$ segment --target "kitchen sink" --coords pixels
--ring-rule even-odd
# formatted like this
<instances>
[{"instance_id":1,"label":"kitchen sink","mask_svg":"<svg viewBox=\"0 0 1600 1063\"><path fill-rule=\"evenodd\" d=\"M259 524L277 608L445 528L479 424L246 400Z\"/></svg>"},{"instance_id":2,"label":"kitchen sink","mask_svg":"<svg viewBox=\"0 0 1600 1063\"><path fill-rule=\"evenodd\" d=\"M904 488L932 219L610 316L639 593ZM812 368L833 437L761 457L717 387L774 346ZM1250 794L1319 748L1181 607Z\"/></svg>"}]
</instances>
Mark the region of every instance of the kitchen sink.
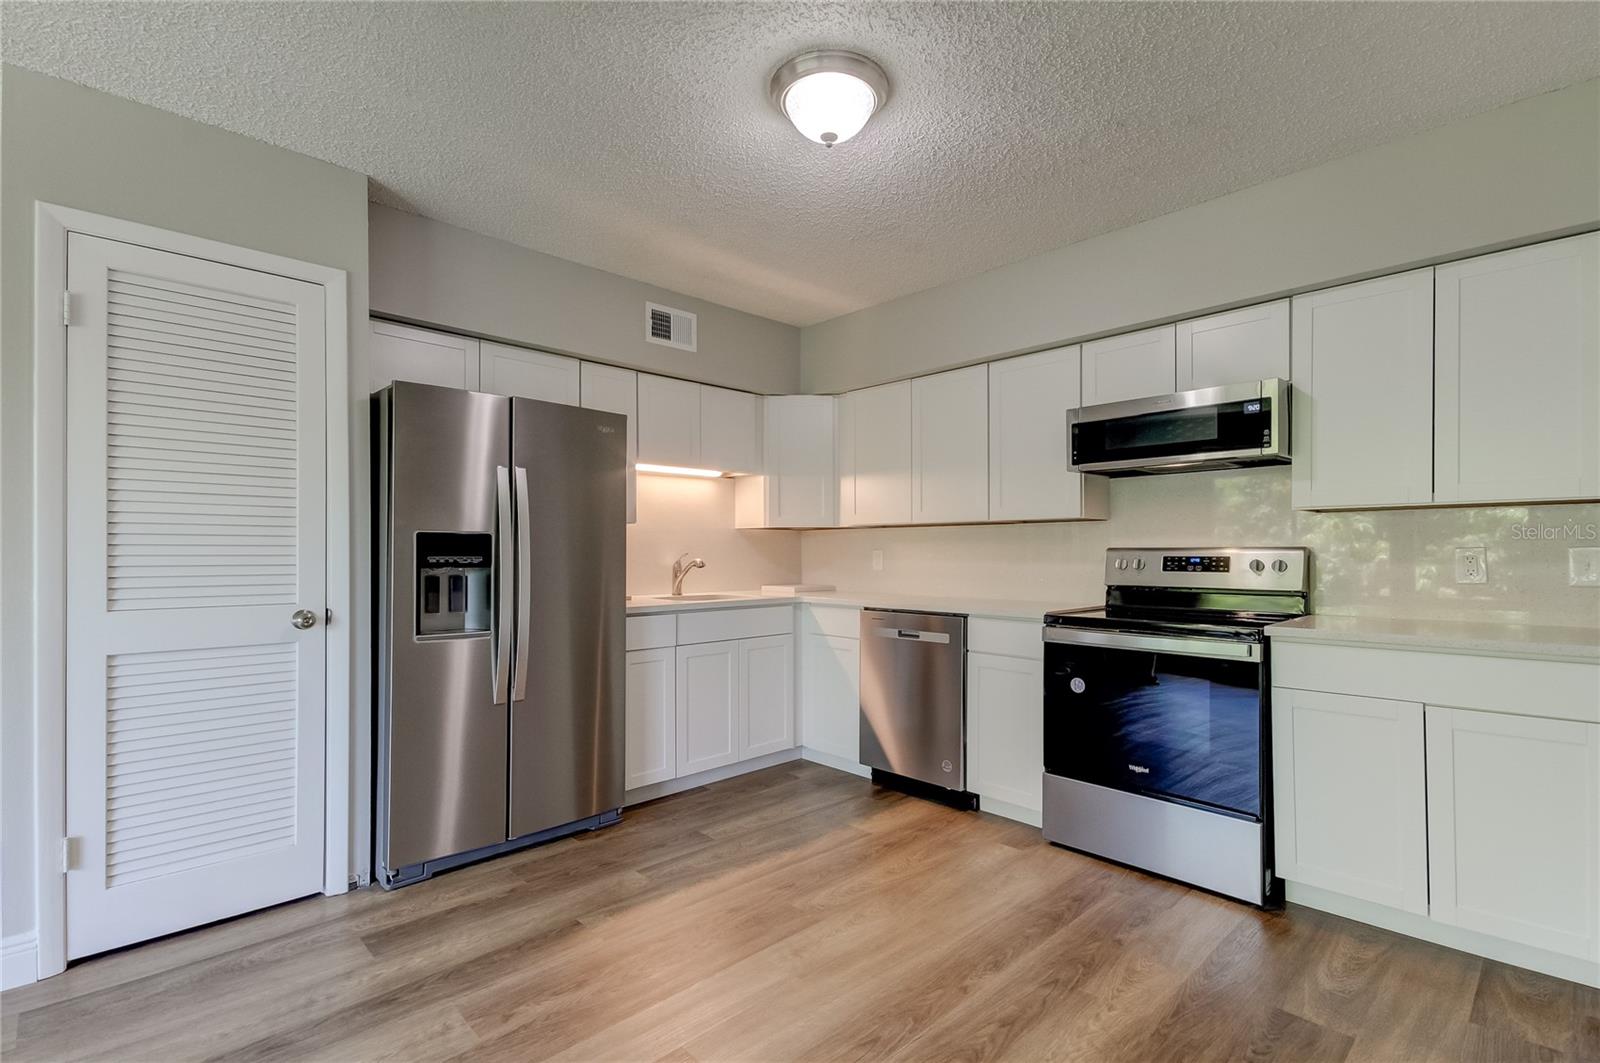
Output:
<instances>
[{"instance_id":1,"label":"kitchen sink","mask_svg":"<svg viewBox=\"0 0 1600 1063\"><path fill-rule=\"evenodd\" d=\"M721 594L710 593L706 594L685 594L656 596L658 600L669 601L717 601L746 599L754 596L746 594Z\"/></svg>"}]
</instances>

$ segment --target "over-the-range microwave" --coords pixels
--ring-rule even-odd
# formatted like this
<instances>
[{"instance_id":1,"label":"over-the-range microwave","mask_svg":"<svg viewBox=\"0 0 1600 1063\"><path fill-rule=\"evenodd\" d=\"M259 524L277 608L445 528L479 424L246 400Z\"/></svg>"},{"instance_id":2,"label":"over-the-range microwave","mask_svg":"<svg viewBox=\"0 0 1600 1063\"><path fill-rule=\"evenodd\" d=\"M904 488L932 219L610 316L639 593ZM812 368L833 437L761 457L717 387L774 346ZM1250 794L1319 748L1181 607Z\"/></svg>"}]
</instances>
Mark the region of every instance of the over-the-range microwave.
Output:
<instances>
[{"instance_id":1,"label":"over-the-range microwave","mask_svg":"<svg viewBox=\"0 0 1600 1063\"><path fill-rule=\"evenodd\" d=\"M1218 469L1289 461L1289 382L1274 378L1085 407L1069 412L1072 465L1081 471L1115 476Z\"/></svg>"}]
</instances>

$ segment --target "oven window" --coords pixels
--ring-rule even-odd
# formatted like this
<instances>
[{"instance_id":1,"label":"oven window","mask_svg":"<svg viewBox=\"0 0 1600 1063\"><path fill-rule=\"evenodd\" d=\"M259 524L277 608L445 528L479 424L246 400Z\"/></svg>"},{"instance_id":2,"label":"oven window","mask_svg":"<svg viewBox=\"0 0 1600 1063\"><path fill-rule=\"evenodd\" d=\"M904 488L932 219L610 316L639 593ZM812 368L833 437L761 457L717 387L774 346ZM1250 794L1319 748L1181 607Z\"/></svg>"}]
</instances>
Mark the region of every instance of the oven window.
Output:
<instances>
[{"instance_id":1,"label":"oven window","mask_svg":"<svg viewBox=\"0 0 1600 1063\"><path fill-rule=\"evenodd\" d=\"M1256 663L1127 650L1050 644L1046 646L1045 768L1054 774L1154 797L1168 798L1254 818L1261 814L1261 667Z\"/></svg>"}]
</instances>

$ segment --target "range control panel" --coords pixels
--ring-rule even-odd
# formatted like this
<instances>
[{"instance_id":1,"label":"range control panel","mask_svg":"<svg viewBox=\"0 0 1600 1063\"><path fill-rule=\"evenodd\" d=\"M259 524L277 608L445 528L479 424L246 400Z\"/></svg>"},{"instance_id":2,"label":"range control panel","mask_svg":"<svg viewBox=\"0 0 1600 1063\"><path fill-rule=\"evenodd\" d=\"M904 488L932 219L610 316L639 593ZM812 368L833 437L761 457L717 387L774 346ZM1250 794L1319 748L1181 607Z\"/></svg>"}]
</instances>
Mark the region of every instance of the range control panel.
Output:
<instances>
[{"instance_id":1,"label":"range control panel","mask_svg":"<svg viewBox=\"0 0 1600 1063\"><path fill-rule=\"evenodd\" d=\"M1162 561L1162 571L1167 572L1230 572L1230 557L1226 555L1213 555L1164 555Z\"/></svg>"},{"instance_id":2,"label":"range control panel","mask_svg":"<svg viewBox=\"0 0 1600 1063\"><path fill-rule=\"evenodd\" d=\"M1305 593L1309 590L1309 552L1304 548L1205 548L1191 549L1118 547L1106 550L1106 582L1108 586L1127 586L1241 590Z\"/></svg>"}]
</instances>

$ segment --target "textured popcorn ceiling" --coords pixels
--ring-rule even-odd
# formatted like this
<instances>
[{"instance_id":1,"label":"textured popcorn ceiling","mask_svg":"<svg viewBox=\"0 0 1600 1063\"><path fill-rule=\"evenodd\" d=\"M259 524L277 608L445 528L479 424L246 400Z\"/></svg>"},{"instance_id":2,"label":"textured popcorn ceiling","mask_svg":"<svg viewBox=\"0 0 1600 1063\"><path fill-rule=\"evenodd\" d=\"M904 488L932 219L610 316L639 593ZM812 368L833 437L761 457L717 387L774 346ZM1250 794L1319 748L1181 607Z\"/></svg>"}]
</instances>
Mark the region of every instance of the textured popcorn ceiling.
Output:
<instances>
[{"instance_id":1,"label":"textured popcorn ceiling","mask_svg":"<svg viewBox=\"0 0 1600 1063\"><path fill-rule=\"evenodd\" d=\"M1600 4L1067 3L1063 4L521 4L371 3L37 4L3 3L4 59L368 173L375 201L790 323L809 324L1199 202L1376 144L1600 74ZM767 77L789 55L815 46L851 47L877 58L894 82L891 102L856 140L828 151L803 140L767 103Z\"/></svg>"}]
</instances>

